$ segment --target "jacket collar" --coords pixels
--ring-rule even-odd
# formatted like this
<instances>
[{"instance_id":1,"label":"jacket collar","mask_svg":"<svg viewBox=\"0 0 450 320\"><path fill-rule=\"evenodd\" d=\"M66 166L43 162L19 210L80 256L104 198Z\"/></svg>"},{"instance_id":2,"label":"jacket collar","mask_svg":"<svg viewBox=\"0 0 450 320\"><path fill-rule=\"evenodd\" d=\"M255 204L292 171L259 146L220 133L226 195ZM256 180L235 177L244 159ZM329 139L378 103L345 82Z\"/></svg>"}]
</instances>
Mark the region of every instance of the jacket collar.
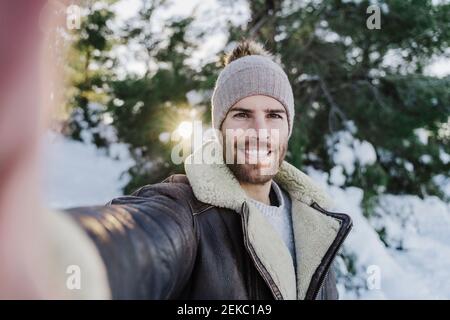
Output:
<instances>
[{"instance_id":1,"label":"jacket collar","mask_svg":"<svg viewBox=\"0 0 450 320\"><path fill-rule=\"evenodd\" d=\"M283 162L278 173L274 179L281 187L289 193L292 201L292 217L298 270L294 270L294 265L288 249L271 225L266 220L260 211L247 200L247 196L230 170L224 162L221 143L215 141L209 141L187 158L185 162L185 171L197 200L219 207L231 209L240 213L244 203L249 207L246 230L248 239L259 259L280 292L283 299L305 299L311 281L323 258L334 241L339 231L340 221L315 209L311 205L315 202L323 208L329 209L332 204L330 198L307 175L286 162Z\"/></svg>"}]
</instances>

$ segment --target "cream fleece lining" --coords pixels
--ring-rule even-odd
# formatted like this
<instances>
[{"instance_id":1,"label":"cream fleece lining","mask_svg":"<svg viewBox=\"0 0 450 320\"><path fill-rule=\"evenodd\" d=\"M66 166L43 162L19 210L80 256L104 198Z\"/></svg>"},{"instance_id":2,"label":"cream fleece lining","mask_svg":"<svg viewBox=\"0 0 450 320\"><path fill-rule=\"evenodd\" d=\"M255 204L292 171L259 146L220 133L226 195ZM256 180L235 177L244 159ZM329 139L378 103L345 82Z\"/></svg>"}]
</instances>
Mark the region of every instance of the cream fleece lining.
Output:
<instances>
[{"instance_id":1,"label":"cream fleece lining","mask_svg":"<svg viewBox=\"0 0 450 320\"><path fill-rule=\"evenodd\" d=\"M256 253L280 290L284 300L304 299L312 277L331 244L335 238L339 229L339 221L323 214L310 206L314 201L327 210L331 207L331 202L328 196L305 174L287 162L283 162L278 173L274 179L290 196L292 201L292 213L297 262L297 269L295 273L291 255L280 237L273 228L264 218L261 212L247 200L247 196L232 173L223 161L222 147L218 141L209 141L185 160L185 171L197 199L206 203L240 212L243 203L247 202L249 209L248 225L247 227L249 240Z\"/></svg>"},{"instance_id":2,"label":"cream fleece lining","mask_svg":"<svg viewBox=\"0 0 450 320\"><path fill-rule=\"evenodd\" d=\"M73 219L63 212L49 210L43 214L49 246L50 258L49 262L52 286L61 299L80 299L84 300L99 299L97 300L111 299L111 294L108 282L106 268L95 245L85 232ZM79 267L81 284L80 288L70 289L67 284L72 273L67 273L69 266L74 266Z\"/></svg>"}]
</instances>

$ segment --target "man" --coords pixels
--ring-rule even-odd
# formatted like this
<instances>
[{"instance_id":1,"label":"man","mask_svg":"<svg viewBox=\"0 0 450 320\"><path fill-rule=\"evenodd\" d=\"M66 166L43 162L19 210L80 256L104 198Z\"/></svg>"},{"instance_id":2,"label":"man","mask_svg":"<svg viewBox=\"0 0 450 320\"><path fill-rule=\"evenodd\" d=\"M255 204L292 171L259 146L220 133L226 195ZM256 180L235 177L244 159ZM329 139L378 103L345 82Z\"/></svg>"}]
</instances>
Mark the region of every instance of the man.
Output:
<instances>
[{"instance_id":1,"label":"man","mask_svg":"<svg viewBox=\"0 0 450 320\"><path fill-rule=\"evenodd\" d=\"M106 207L75 208L69 211L95 244L108 277L108 290L113 298L174 299L337 299L337 292L331 263L351 227L351 221L347 215L328 212L325 208L330 205L328 198L304 173L283 161L294 123L294 106L292 90L286 74L261 46L253 42L241 42L230 55L216 83L212 99L212 116L214 128L218 130L217 139L206 143L185 161L186 175L175 175L158 184L142 187L131 195L112 200Z\"/></svg>"},{"instance_id":2,"label":"man","mask_svg":"<svg viewBox=\"0 0 450 320\"><path fill-rule=\"evenodd\" d=\"M258 44L243 42L228 56L228 63L218 78L212 100L213 125L218 131L216 140L208 142L185 161L186 175L171 176L161 183L142 187L131 195L114 199L107 206L75 208L63 213L45 210L39 201L35 176L36 157L31 154L35 147L12 143L8 137L1 146L0 225L0 297L154 299L337 299L337 293L332 263L335 256L351 227L349 216L325 211L330 205L328 198L305 174L283 161L293 126L294 110L292 90L285 73ZM7 113L27 107L19 83L5 101L3 111ZM4 127L7 136L18 139L16 127ZM72 270L81 277L80 281L70 277ZM31 125L29 137L38 131ZM16 152L14 146L25 146Z\"/></svg>"}]
</instances>

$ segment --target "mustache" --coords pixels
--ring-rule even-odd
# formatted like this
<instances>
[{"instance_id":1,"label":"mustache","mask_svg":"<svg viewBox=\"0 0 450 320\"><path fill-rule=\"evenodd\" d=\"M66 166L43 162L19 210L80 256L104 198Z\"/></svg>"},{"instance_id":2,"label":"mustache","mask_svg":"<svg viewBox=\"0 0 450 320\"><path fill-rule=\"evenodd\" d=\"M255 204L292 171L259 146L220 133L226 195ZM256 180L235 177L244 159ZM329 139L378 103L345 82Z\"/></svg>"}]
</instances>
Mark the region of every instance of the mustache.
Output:
<instances>
[{"instance_id":1,"label":"mustache","mask_svg":"<svg viewBox=\"0 0 450 320\"><path fill-rule=\"evenodd\" d=\"M255 148L259 150L268 150L268 151L272 150L272 142L268 139L249 138L245 138L245 140L243 139L236 139L233 141L233 145L235 149L244 150L255 149Z\"/></svg>"}]
</instances>

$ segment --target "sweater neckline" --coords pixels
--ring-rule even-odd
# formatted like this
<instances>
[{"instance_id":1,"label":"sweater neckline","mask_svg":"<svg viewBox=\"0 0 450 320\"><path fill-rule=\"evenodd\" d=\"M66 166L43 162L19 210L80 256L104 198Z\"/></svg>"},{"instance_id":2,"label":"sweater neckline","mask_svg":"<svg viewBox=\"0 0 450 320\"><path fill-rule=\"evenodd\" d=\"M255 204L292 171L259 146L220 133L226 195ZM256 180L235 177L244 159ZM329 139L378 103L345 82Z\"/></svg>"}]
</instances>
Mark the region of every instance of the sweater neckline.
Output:
<instances>
[{"instance_id":1,"label":"sweater neckline","mask_svg":"<svg viewBox=\"0 0 450 320\"><path fill-rule=\"evenodd\" d=\"M285 205L284 201L284 197L282 196L282 192L278 184L273 181L272 180L271 187L271 192L273 189L273 191L275 195L279 206L269 205L251 198L249 199L260 208L262 208L266 209L270 211L275 211L273 210L279 211L283 210L283 209Z\"/></svg>"}]
</instances>

